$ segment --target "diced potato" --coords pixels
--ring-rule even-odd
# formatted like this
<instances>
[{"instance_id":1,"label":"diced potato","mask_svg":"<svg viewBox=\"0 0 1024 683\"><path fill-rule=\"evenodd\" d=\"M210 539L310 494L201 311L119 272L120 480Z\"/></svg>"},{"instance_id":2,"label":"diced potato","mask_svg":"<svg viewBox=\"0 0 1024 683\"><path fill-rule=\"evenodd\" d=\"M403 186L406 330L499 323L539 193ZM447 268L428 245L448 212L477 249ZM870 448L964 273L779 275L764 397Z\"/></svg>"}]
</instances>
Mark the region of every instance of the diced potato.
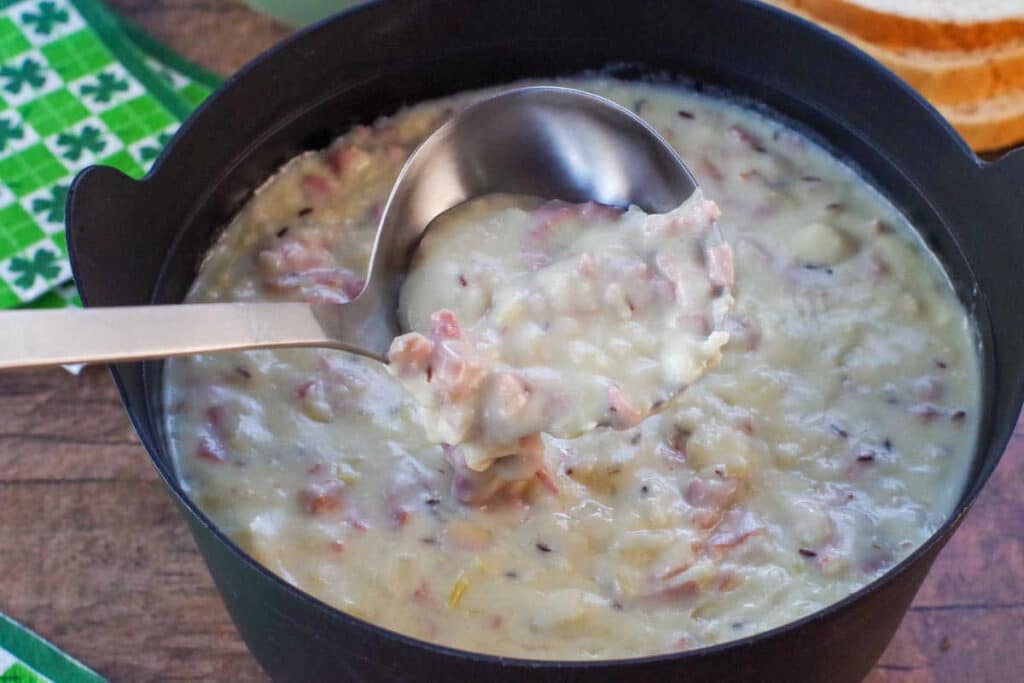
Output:
<instances>
[{"instance_id":1,"label":"diced potato","mask_svg":"<svg viewBox=\"0 0 1024 683\"><path fill-rule=\"evenodd\" d=\"M534 616L530 623L537 629L559 633L568 633L585 624L591 626L593 613L597 610L605 610L611 605L609 600L597 594L577 589L564 589L547 592L544 597L545 609Z\"/></svg>"},{"instance_id":2,"label":"diced potato","mask_svg":"<svg viewBox=\"0 0 1024 683\"><path fill-rule=\"evenodd\" d=\"M799 261L811 264L827 266L835 265L847 259L855 250L855 244L852 238L841 230L826 223L817 222L808 225L794 233L791 242L791 247L795 258Z\"/></svg>"}]
</instances>

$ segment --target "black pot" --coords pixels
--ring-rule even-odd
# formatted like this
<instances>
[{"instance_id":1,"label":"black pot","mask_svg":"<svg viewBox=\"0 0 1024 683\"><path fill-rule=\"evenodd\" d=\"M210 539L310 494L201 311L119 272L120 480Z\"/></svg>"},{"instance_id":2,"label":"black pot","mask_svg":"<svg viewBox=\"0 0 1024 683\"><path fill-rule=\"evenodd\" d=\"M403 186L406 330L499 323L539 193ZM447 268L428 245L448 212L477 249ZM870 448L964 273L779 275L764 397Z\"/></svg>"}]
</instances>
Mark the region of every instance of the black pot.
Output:
<instances>
[{"instance_id":1,"label":"black pot","mask_svg":"<svg viewBox=\"0 0 1024 683\"><path fill-rule=\"evenodd\" d=\"M449 681L764 681L857 681L866 675L891 638L934 559L996 465L1012 431L1021 406L1024 371L1024 271L1015 262L1024 252L1024 153L1012 154L993 164L981 163L933 109L870 58L809 24L756 2L716 0L601 1L597 0L391 0L373 4L312 27L264 55L227 83L180 131L148 177L137 183L110 168L89 168L76 179L69 201L69 246L76 279L87 306L180 302L195 274L200 257L236 209L278 165L302 150L322 147L350 124L393 111L405 103L521 78L563 75L611 66L619 75L686 78L696 87L717 87L759 101L802 127L860 170L911 219L941 258L976 323L983 357L984 409L974 463L954 516L916 552L880 579L838 603L787 626L727 644L684 653L638 659L587 663L514 660L456 651L401 636L335 610L288 585L244 554L185 496L169 462L161 420L160 363L119 365L112 370L134 427L185 516L238 629L262 666L275 680L372 682Z\"/></svg>"}]
</instances>

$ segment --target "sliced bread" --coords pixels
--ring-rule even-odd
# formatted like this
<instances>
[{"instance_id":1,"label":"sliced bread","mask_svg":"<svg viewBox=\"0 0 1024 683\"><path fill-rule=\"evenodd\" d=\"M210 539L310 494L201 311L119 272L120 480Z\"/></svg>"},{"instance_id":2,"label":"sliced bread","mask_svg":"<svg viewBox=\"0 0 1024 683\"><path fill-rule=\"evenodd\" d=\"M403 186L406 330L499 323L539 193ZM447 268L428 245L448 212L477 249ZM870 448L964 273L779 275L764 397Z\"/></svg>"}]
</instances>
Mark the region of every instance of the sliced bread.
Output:
<instances>
[{"instance_id":1,"label":"sliced bread","mask_svg":"<svg viewBox=\"0 0 1024 683\"><path fill-rule=\"evenodd\" d=\"M1024 42L1010 44L1003 49L991 48L969 52L938 52L911 50L897 51L862 43L862 48L899 75L928 99L937 105L953 105L979 101L1024 89Z\"/></svg>"},{"instance_id":2,"label":"sliced bread","mask_svg":"<svg viewBox=\"0 0 1024 683\"><path fill-rule=\"evenodd\" d=\"M1024 40L1024 0L791 0L792 4L814 16L876 45L894 48L942 51L959 51L993 47Z\"/></svg>"},{"instance_id":3,"label":"sliced bread","mask_svg":"<svg viewBox=\"0 0 1024 683\"><path fill-rule=\"evenodd\" d=\"M1024 89L980 102L938 107L943 114L965 139L972 148L979 151L991 151L1003 149L1021 143L1024 139Z\"/></svg>"},{"instance_id":4,"label":"sliced bread","mask_svg":"<svg viewBox=\"0 0 1024 683\"><path fill-rule=\"evenodd\" d=\"M819 19L796 6L799 0L764 0L816 23L854 44L898 74L925 97L937 105L953 105L984 100L1024 88L1024 39L1001 46L970 51L934 51L915 49L896 49L875 45L828 22Z\"/></svg>"},{"instance_id":5,"label":"sliced bread","mask_svg":"<svg viewBox=\"0 0 1024 683\"><path fill-rule=\"evenodd\" d=\"M1024 141L1024 39L1000 46L960 51L937 51L917 49L899 49L876 45L818 18L797 6L807 0L763 0L813 21L842 37L873 56L900 76L932 102L973 148L981 152L1002 149ZM857 0L865 2L881 2L885 0ZM1024 5L1024 0L1013 1Z\"/></svg>"}]
</instances>

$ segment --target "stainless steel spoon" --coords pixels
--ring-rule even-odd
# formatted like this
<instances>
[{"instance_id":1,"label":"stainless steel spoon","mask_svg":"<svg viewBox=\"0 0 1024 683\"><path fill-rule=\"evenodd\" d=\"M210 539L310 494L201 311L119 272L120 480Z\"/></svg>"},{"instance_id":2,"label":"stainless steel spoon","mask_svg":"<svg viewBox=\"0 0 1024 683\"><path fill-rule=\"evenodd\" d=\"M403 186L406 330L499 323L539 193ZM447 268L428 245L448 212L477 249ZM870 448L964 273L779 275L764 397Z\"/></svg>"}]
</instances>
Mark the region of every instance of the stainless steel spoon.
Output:
<instances>
[{"instance_id":1,"label":"stainless steel spoon","mask_svg":"<svg viewBox=\"0 0 1024 683\"><path fill-rule=\"evenodd\" d=\"M0 369L81 363L107 363L242 349L313 346L346 350L384 361L392 339L401 333L397 319L399 290L413 250L433 218L469 199L492 193L522 194L574 202L592 201L618 207L636 205L649 212L666 212L678 206L696 190L696 181L673 149L646 123L626 109L606 99L574 89L540 86L512 89L469 106L426 139L404 165L383 213L371 255L366 287L354 301L346 304L275 303L226 303L50 310L21 310L0 313Z\"/></svg>"}]
</instances>

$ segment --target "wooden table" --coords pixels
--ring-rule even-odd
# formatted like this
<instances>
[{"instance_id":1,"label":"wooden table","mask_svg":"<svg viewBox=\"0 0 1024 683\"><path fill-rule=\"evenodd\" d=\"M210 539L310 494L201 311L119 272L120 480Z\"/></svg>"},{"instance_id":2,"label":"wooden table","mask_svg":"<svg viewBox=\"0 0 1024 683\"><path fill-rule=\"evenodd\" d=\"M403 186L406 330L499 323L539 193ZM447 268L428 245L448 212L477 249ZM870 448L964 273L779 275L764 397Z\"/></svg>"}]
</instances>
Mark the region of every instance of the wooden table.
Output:
<instances>
[{"instance_id":1,"label":"wooden table","mask_svg":"<svg viewBox=\"0 0 1024 683\"><path fill-rule=\"evenodd\" d=\"M245 681L265 679L233 629L187 531L130 428L106 371L93 367L77 378L58 370L2 374L0 382L0 608L114 681ZM940 557L891 646L869 679L873 683L905 683L1021 680L1024 670L1024 423L966 523ZM115 0L110 4L183 54L226 75L285 35L286 30L228 0Z\"/></svg>"}]
</instances>

